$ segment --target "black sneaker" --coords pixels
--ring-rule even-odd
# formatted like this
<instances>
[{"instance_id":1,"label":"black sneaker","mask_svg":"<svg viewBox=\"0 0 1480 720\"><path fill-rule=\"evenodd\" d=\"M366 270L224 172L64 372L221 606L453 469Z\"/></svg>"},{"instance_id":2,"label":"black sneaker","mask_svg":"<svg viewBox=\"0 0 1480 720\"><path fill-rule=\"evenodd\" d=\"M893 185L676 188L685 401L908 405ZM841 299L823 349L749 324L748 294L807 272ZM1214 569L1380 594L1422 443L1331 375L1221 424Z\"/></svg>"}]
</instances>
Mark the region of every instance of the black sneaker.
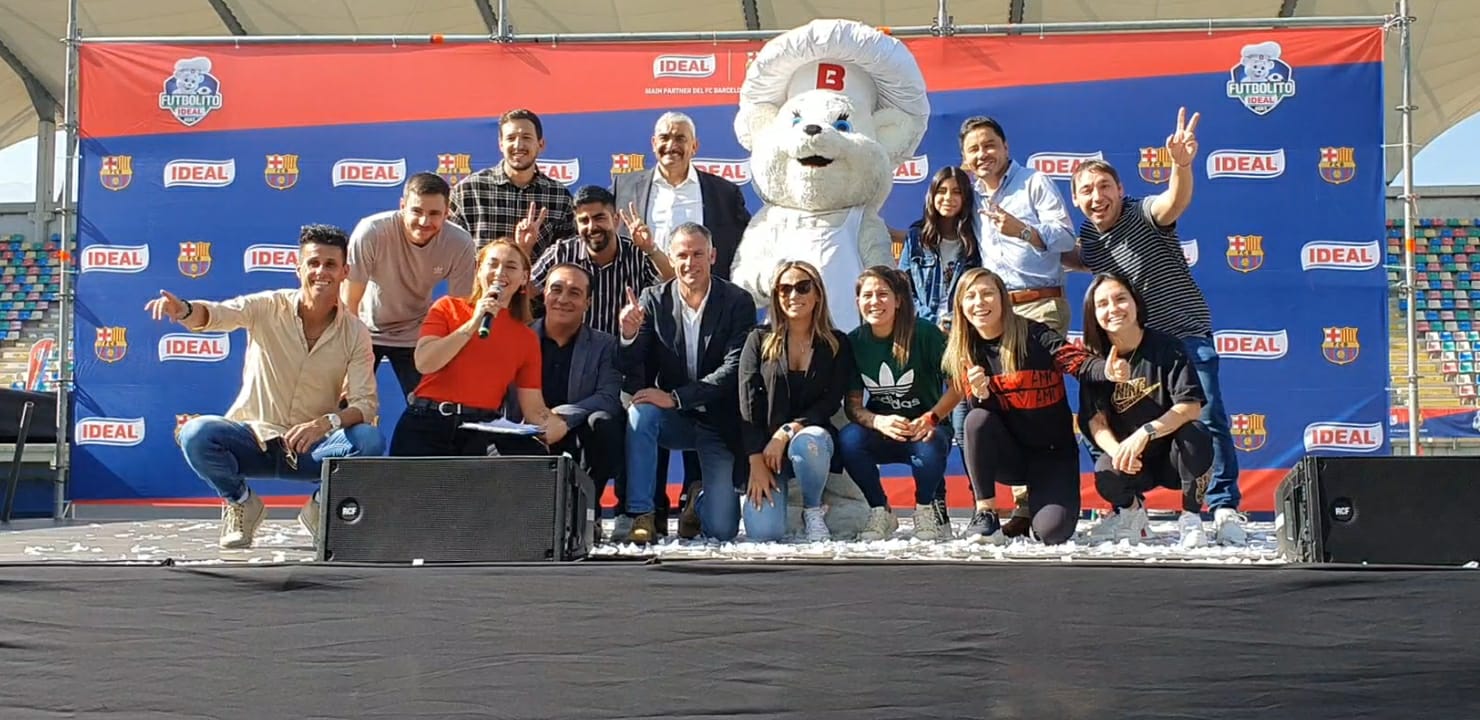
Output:
<instances>
[{"instance_id":1,"label":"black sneaker","mask_svg":"<svg viewBox=\"0 0 1480 720\"><path fill-rule=\"evenodd\" d=\"M1002 526L995 510L989 510L977 509L965 530L962 537L977 543L1001 544L1007 540L1002 532Z\"/></svg>"}]
</instances>

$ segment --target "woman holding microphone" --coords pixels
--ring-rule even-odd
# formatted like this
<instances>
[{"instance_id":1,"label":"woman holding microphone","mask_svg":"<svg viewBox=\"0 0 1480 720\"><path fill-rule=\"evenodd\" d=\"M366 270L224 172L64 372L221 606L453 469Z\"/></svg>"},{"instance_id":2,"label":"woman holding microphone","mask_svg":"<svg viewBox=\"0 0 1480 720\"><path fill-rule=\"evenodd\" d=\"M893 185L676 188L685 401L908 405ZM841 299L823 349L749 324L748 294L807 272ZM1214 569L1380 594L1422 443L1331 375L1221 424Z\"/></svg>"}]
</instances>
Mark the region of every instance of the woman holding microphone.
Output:
<instances>
[{"instance_id":1,"label":"woman holding microphone","mask_svg":"<svg viewBox=\"0 0 1480 720\"><path fill-rule=\"evenodd\" d=\"M445 296L434 302L424 322L414 353L415 368L423 375L393 433L390 449L391 456L486 456L490 445L508 444L512 453L526 444L520 436L493 434L460 428L463 423L487 421L498 417L511 383L518 387L517 398L526 423L541 426L540 439L547 443L558 442L569 431L562 420L545 406L541 386L542 369L539 339L527 325L530 318L529 278L530 260L512 241L501 237L480 250L473 290L468 298ZM486 337L479 331L487 326Z\"/></svg>"}]
</instances>

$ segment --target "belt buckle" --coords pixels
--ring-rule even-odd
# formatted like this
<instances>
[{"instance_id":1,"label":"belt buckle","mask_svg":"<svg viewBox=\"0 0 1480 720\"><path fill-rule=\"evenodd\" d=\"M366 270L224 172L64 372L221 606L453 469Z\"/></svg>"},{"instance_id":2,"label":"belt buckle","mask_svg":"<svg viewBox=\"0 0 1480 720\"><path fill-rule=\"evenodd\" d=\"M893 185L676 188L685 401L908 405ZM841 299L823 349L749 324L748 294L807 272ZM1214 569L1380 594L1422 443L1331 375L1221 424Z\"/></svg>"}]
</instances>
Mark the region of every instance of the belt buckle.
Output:
<instances>
[{"instance_id":1,"label":"belt buckle","mask_svg":"<svg viewBox=\"0 0 1480 720\"><path fill-rule=\"evenodd\" d=\"M456 414L460 414L460 404L444 401L437 403L436 409L442 416L452 416ZM448 409L450 406L451 410Z\"/></svg>"}]
</instances>

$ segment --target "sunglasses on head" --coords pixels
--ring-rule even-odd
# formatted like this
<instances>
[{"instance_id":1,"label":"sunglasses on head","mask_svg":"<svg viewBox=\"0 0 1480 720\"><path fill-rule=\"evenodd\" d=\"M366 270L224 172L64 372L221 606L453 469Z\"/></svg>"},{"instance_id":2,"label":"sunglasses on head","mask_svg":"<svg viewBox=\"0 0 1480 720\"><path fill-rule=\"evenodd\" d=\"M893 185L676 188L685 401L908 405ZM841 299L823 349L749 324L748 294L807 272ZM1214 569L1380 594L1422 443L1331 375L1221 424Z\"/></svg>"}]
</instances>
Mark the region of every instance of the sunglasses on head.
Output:
<instances>
[{"instance_id":1,"label":"sunglasses on head","mask_svg":"<svg viewBox=\"0 0 1480 720\"><path fill-rule=\"evenodd\" d=\"M810 294L814 288L814 283L812 279L808 279L793 283L778 283L777 288L777 293L781 295L794 294L804 296Z\"/></svg>"}]
</instances>

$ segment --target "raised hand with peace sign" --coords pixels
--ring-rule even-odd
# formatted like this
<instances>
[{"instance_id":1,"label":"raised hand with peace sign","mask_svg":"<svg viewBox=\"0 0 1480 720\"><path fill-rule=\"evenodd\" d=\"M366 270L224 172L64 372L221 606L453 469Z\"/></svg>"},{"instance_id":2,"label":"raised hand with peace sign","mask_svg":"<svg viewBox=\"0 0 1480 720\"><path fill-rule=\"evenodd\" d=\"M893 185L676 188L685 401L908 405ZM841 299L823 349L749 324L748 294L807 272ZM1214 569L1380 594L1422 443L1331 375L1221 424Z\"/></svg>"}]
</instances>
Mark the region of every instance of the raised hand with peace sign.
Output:
<instances>
[{"instance_id":1,"label":"raised hand with peace sign","mask_svg":"<svg viewBox=\"0 0 1480 720\"><path fill-rule=\"evenodd\" d=\"M548 216L548 209L543 207L538 208L534 202L530 202L525 216L516 224L514 238L516 244L528 255L533 256L536 247L540 239L541 229Z\"/></svg>"},{"instance_id":2,"label":"raised hand with peace sign","mask_svg":"<svg viewBox=\"0 0 1480 720\"><path fill-rule=\"evenodd\" d=\"M1186 116L1186 108L1179 109L1175 131L1166 139L1166 146L1173 161L1179 166L1188 167L1197 154L1198 146L1195 134L1195 130L1200 118L1200 113L1194 112L1189 120Z\"/></svg>"},{"instance_id":3,"label":"raised hand with peace sign","mask_svg":"<svg viewBox=\"0 0 1480 720\"><path fill-rule=\"evenodd\" d=\"M638 298L629 285L626 289L627 302L621 309L619 314L620 330L624 341L630 341L635 339L645 319L645 313L642 309Z\"/></svg>"},{"instance_id":4,"label":"raised hand with peace sign","mask_svg":"<svg viewBox=\"0 0 1480 720\"><path fill-rule=\"evenodd\" d=\"M651 253L656 246L652 231L646 224L638 213L634 202L629 202L627 209L618 208L618 214L621 221L627 227L633 244L644 253Z\"/></svg>"}]
</instances>

